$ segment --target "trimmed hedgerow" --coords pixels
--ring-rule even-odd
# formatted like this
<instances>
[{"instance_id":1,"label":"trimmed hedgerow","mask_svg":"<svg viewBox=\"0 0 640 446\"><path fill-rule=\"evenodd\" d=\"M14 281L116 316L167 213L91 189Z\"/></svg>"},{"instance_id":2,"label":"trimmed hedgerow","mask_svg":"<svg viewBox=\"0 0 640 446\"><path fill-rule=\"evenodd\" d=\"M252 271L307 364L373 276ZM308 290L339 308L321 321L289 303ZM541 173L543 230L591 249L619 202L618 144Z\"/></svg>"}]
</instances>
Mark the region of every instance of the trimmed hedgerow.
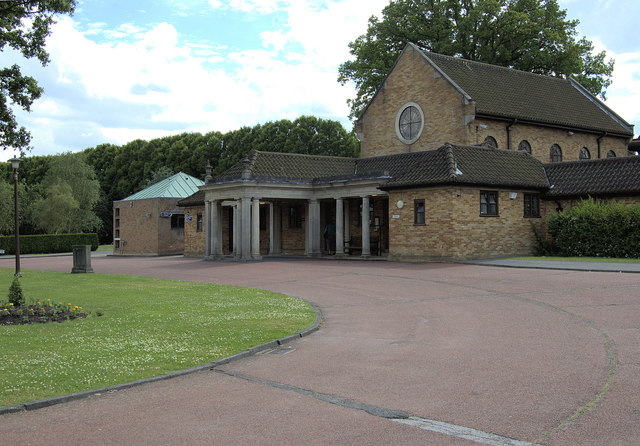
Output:
<instances>
[{"instance_id":1,"label":"trimmed hedgerow","mask_svg":"<svg viewBox=\"0 0 640 446\"><path fill-rule=\"evenodd\" d=\"M640 258L640 205L626 206L620 203L611 203L590 198L567 211L558 213L550 218L548 222L548 229L558 254L565 256L580 256L630 258Z\"/></svg>"},{"instance_id":2,"label":"trimmed hedgerow","mask_svg":"<svg viewBox=\"0 0 640 446\"><path fill-rule=\"evenodd\" d=\"M56 253L63 252L72 252L72 245L91 245L91 248L94 252L98 247L99 242L97 234L76 233L78 234L60 234L30 235L20 236L20 254L27 254ZM15 254L15 236L0 236L0 249L4 250L6 254Z\"/></svg>"}]
</instances>

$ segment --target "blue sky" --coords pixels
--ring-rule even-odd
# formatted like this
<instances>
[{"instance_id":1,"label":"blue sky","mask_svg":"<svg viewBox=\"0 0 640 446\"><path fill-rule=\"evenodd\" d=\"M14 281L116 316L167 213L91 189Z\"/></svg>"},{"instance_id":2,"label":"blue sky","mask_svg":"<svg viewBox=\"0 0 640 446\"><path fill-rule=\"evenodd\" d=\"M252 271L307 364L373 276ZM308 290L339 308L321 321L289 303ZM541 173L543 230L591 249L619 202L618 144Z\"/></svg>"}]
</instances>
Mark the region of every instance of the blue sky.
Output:
<instances>
[{"instance_id":1,"label":"blue sky","mask_svg":"<svg viewBox=\"0 0 640 446\"><path fill-rule=\"evenodd\" d=\"M389 0L138 0L78 0L75 15L60 17L47 43L52 62L45 68L9 52L2 53L2 67L16 61L46 89L29 114L17 111L18 118L32 133L33 155L40 155L80 150L106 142L121 144L139 138L148 139L184 132L226 131L284 118L293 119L303 114L338 120L349 130L347 99L355 95L351 85L342 86L337 82L338 66L349 58L348 43L366 31L368 17L379 14ZM560 6L568 11L568 18L581 20L578 31L592 41L598 51L605 49L616 61L613 84L607 91L607 104L640 131L640 43L634 21L640 14L638 0L559 0ZM2 151L0 159L8 159L14 152Z\"/></svg>"}]
</instances>

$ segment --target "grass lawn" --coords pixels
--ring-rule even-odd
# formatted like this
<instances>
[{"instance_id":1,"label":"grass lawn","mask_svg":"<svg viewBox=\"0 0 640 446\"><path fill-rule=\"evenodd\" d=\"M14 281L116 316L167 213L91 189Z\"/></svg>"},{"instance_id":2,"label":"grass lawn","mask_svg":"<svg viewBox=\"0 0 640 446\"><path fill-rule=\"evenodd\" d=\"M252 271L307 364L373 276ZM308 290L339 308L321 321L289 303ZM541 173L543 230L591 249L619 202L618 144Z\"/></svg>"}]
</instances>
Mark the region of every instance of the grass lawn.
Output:
<instances>
[{"instance_id":1,"label":"grass lawn","mask_svg":"<svg viewBox=\"0 0 640 446\"><path fill-rule=\"evenodd\" d=\"M96 252L113 251L113 245L109 244L107 245L99 245L99 246L96 251Z\"/></svg>"},{"instance_id":2,"label":"grass lawn","mask_svg":"<svg viewBox=\"0 0 640 446\"><path fill-rule=\"evenodd\" d=\"M204 364L298 331L311 325L315 319L315 312L307 303L291 297L255 289L139 277L97 274L77 274L23 270L22 286L27 303L50 300L79 306L90 313L87 318L64 322L0 327L0 406L4 406L126 382ZM0 268L0 301L6 302L13 275L13 268Z\"/></svg>"},{"instance_id":3,"label":"grass lawn","mask_svg":"<svg viewBox=\"0 0 640 446\"><path fill-rule=\"evenodd\" d=\"M592 257L572 257L540 256L524 256L520 257L512 257L513 259L536 260L550 260L571 261L594 262L604 262L627 263L640 263L640 259L634 258L614 258Z\"/></svg>"}]
</instances>

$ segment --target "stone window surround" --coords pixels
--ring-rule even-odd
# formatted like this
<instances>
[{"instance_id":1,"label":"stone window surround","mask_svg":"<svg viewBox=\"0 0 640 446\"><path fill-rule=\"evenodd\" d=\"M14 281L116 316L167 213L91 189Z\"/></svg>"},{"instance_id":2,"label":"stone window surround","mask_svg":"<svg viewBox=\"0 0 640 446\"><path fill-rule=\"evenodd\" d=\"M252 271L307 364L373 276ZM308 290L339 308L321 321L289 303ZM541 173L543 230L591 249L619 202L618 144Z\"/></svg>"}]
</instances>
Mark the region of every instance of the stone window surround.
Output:
<instances>
[{"instance_id":1,"label":"stone window surround","mask_svg":"<svg viewBox=\"0 0 640 446\"><path fill-rule=\"evenodd\" d=\"M421 107L415 102L409 101L400 107L396 115L395 123L395 127L396 135L401 142L408 145L415 143L420 137L424 129L425 122L424 113ZM420 115L421 121L420 125L420 129L414 137L410 139L406 139L401 133L400 128L400 119L403 112L410 107L416 108Z\"/></svg>"},{"instance_id":2,"label":"stone window surround","mask_svg":"<svg viewBox=\"0 0 640 446\"><path fill-rule=\"evenodd\" d=\"M561 147L557 144L553 144L550 148L550 162L562 162L562 151Z\"/></svg>"}]
</instances>

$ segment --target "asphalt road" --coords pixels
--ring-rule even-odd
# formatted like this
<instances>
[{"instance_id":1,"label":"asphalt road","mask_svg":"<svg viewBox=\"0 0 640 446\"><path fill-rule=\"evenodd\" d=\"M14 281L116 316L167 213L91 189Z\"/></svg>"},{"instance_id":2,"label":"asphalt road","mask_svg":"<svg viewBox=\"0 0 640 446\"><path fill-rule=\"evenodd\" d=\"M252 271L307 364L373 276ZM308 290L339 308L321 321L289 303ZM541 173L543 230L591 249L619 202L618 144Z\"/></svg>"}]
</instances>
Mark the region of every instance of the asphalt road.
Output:
<instances>
[{"instance_id":1,"label":"asphalt road","mask_svg":"<svg viewBox=\"0 0 640 446\"><path fill-rule=\"evenodd\" d=\"M94 257L91 264L97 273L130 274L257 287L304 298L322 309L325 321L318 332L279 348L198 373L32 411L0 415L0 444L106 444L111 445L164 444L456 444L640 445L640 275L622 273L503 268L496 266L312 260L282 260L251 263L209 262L179 257L159 258ZM23 258L22 268L71 271L71 257ZM12 259L1 259L0 266L12 267Z\"/></svg>"}]
</instances>

